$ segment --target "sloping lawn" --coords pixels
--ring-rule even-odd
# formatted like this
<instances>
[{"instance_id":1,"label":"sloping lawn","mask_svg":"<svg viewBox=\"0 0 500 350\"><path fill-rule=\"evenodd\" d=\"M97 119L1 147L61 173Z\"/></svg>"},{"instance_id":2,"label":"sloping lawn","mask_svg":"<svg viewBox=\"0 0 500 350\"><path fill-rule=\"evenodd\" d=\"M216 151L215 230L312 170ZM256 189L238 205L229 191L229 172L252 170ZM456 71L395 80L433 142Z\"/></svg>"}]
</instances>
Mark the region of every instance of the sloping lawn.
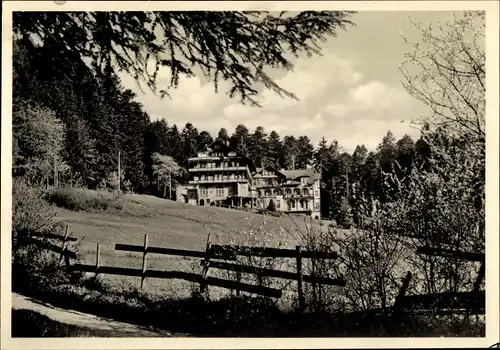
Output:
<instances>
[{"instance_id":1,"label":"sloping lawn","mask_svg":"<svg viewBox=\"0 0 500 350\"><path fill-rule=\"evenodd\" d=\"M212 207L198 207L145 195L125 195L121 200L122 210L114 210L89 212L85 211L72 211L57 207L59 219L69 225L69 230L73 236L79 239L80 246L79 250L83 259L82 263L94 264L96 257L96 244L100 242L100 266L113 266L142 268L142 253L132 253L114 250L115 243L143 245L144 235L148 234L149 246L167 247L181 249L204 250L209 232L213 243L245 242L245 235L260 226L269 235L271 246L275 236L286 242L285 246L292 248L298 243L299 230L305 230L304 218L298 217L292 219L287 216L278 218L229 209ZM200 263L198 259L182 259L178 257L149 254L148 259L148 269L179 270L199 273ZM171 295L187 296L194 286L186 281L149 279L146 284L146 291L154 293L163 293L167 292ZM140 285L140 279L135 277L105 275L101 277L107 282L119 288Z\"/></svg>"}]
</instances>

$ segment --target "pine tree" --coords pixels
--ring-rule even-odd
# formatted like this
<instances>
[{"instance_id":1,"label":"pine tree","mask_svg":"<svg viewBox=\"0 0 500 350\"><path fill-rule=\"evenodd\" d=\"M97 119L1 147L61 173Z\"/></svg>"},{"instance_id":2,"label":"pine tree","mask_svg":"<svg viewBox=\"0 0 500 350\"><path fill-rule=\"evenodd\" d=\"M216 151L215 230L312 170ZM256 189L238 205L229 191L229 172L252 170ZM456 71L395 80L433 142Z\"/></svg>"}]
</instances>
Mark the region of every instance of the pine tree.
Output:
<instances>
[{"instance_id":1,"label":"pine tree","mask_svg":"<svg viewBox=\"0 0 500 350\"><path fill-rule=\"evenodd\" d=\"M237 150L246 156L249 156L249 140L250 138L249 131L246 126L242 125L244 124L240 124L236 127L235 131L231 137L229 141L230 145L232 148Z\"/></svg>"},{"instance_id":2,"label":"pine tree","mask_svg":"<svg viewBox=\"0 0 500 350\"><path fill-rule=\"evenodd\" d=\"M368 154L368 149L363 145L357 145L353 153L352 158L352 170L350 175L353 182L359 182L362 177L364 172L364 168Z\"/></svg>"},{"instance_id":3,"label":"pine tree","mask_svg":"<svg viewBox=\"0 0 500 350\"><path fill-rule=\"evenodd\" d=\"M75 116L68 124L66 132L66 141L64 150L66 162L72 171L71 182L76 183L93 186L97 186L97 176L94 169L97 161L97 152L95 148L95 140L90 137L89 128L84 120Z\"/></svg>"},{"instance_id":4,"label":"pine tree","mask_svg":"<svg viewBox=\"0 0 500 350\"><path fill-rule=\"evenodd\" d=\"M202 131L199 135L198 139L197 144L202 148L209 145L213 142L213 138L210 134L210 133L206 131Z\"/></svg>"},{"instance_id":5,"label":"pine tree","mask_svg":"<svg viewBox=\"0 0 500 350\"><path fill-rule=\"evenodd\" d=\"M180 133L176 124L175 124L168 130L168 147L170 150L170 154L178 164L182 165L185 157L184 152L184 148L183 139Z\"/></svg>"},{"instance_id":6,"label":"pine tree","mask_svg":"<svg viewBox=\"0 0 500 350\"><path fill-rule=\"evenodd\" d=\"M397 143L397 151L396 160L398 165L396 168L396 172L399 179L402 180L410 175L412 169L415 156L415 145L412 139L409 135L404 135Z\"/></svg>"},{"instance_id":7,"label":"pine tree","mask_svg":"<svg viewBox=\"0 0 500 350\"><path fill-rule=\"evenodd\" d=\"M268 137L267 144L268 146L267 151L263 158L262 162L262 166L272 166L276 168L279 168L280 157L282 149L282 143L279 134L272 130Z\"/></svg>"},{"instance_id":8,"label":"pine tree","mask_svg":"<svg viewBox=\"0 0 500 350\"><path fill-rule=\"evenodd\" d=\"M227 142L229 141L229 137L226 129L222 127L218 133L217 139L221 140L225 142Z\"/></svg>"},{"instance_id":9,"label":"pine tree","mask_svg":"<svg viewBox=\"0 0 500 350\"><path fill-rule=\"evenodd\" d=\"M297 141L297 155L295 165L296 169L305 169L313 164L314 148L309 137L305 136L300 136Z\"/></svg>"},{"instance_id":10,"label":"pine tree","mask_svg":"<svg viewBox=\"0 0 500 350\"><path fill-rule=\"evenodd\" d=\"M299 152L296 138L293 136L285 136L283 140L283 147L282 147L280 163L282 167L288 170L292 170L296 168L297 156Z\"/></svg>"},{"instance_id":11,"label":"pine tree","mask_svg":"<svg viewBox=\"0 0 500 350\"><path fill-rule=\"evenodd\" d=\"M249 146L248 144L250 158L255 162L257 166L262 166L262 159L264 158L268 148L267 141L267 134L262 126L258 126L250 137L249 140Z\"/></svg>"},{"instance_id":12,"label":"pine tree","mask_svg":"<svg viewBox=\"0 0 500 350\"><path fill-rule=\"evenodd\" d=\"M192 123L188 122L183 129L181 133L182 144L183 148L183 152L181 156L181 160L180 164L184 166L187 164L187 159L192 156L199 151L200 147L198 143L199 137L198 129L194 127Z\"/></svg>"}]
</instances>

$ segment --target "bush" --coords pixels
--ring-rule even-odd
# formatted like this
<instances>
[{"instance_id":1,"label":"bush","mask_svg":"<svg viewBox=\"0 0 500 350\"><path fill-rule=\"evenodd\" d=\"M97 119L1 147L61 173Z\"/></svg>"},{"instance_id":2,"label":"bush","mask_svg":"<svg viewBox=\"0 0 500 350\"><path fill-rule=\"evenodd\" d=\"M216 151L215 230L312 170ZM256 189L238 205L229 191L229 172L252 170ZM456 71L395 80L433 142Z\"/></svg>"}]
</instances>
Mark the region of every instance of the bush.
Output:
<instances>
[{"instance_id":1,"label":"bush","mask_svg":"<svg viewBox=\"0 0 500 350\"><path fill-rule=\"evenodd\" d=\"M30 187L23 179L14 179L13 184L13 189L12 198L13 202L12 231L14 242L20 235L27 235L34 233L48 232L53 230L54 226L55 211L43 198L43 189Z\"/></svg>"},{"instance_id":2,"label":"bush","mask_svg":"<svg viewBox=\"0 0 500 350\"><path fill-rule=\"evenodd\" d=\"M276 206L273 200L271 199L267 208L268 211L272 212L276 212Z\"/></svg>"},{"instance_id":3,"label":"bush","mask_svg":"<svg viewBox=\"0 0 500 350\"><path fill-rule=\"evenodd\" d=\"M13 174L23 176L31 183L38 184L47 183L53 174L54 168L54 158L57 158L58 170L59 174L67 170L67 166L61 158L61 154L64 142L65 134L65 127L63 122L57 117L55 112L39 104L27 101L16 99L13 104L12 122L14 151L13 156Z\"/></svg>"},{"instance_id":4,"label":"bush","mask_svg":"<svg viewBox=\"0 0 500 350\"><path fill-rule=\"evenodd\" d=\"M72 188L67 187L63 188L57 188L47 193L45 198L50 202L60 207L75 211L87 211L116 210L120 210L124 207L120 201L121 196L119 194L102 191L96 191L80 188Z\"/></svg>"},{"instance_id":5,"label":"bush","mask_svg":"<svg viewBox=\"0 0 500 350\"><path fill-rule=\"evenodd\" d=\"M43 198L46 193L42 189L30 186L21 178L16 178L13 184L13 205L12 228L12 289L18 291L50 284L68 283L71 276L59 267L59 254L42 248L42 244L49 243L60 245L60 241L51 242L44 234L53 233L58 233L62 227L55 219L56 215L53 207ZM34 240L31 236L37 234L38 239ZM77 252L76 247L71 247L72 252Z\"/></svg>"}]
</instances>

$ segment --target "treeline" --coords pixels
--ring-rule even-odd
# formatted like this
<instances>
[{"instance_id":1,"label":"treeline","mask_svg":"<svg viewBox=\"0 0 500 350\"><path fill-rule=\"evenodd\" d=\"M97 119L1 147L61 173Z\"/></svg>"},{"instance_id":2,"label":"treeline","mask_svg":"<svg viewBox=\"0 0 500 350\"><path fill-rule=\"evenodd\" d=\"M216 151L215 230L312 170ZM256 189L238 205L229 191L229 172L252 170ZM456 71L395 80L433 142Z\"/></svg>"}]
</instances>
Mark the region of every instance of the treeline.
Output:
<instances>
[{"instance_id":1,"label":"treeline","mask_svg":"<svg viewBox=\"0 0 500 350\"><path fill-rule=\"evenodd\" d=\"M152 155L156 153L171 156L180 166L185 166L188 157L218 137L254 160L257 166L271 165L278 168L291 169L315 168L322 173L322 215L342 221L356 221L356 208L368 205L358 199L375 198L381 201L389 201L395 189L383 175L394 170L402 182L417 161L421 163L430 156L424 140L413 141L408 135L397 141L389 130L375 151L370 151L363 145L359 145L352 154L344 151L337 141L329 142L324 138L315 146L307 136L296 137L289 135L282 137L275 131L267 132L261 125L252 131L242 124L231 133L222 127L216 136L199 130L189 121L183 126L169 125L166 119L152 121L131 90L125 89L110 67L89 69L82 61L71 55L55 41L46 40L43 46L37 48L28 40L17 40L14 44L13 64L14 110L13 118L14 142L14 176L31 174L33 180L92 188L116 187L119 159L122 177L120 182L122 190L153 193L159 189L153 169ZM40 128L50 129L51 136L44 136L45 140L53 139L52 146L48 143L44 146L33 141ZM178 182L185 181L185 173L174 179ZM50 120L54 120L53 126L47 127Z\"/></svg>"}]
</instances>

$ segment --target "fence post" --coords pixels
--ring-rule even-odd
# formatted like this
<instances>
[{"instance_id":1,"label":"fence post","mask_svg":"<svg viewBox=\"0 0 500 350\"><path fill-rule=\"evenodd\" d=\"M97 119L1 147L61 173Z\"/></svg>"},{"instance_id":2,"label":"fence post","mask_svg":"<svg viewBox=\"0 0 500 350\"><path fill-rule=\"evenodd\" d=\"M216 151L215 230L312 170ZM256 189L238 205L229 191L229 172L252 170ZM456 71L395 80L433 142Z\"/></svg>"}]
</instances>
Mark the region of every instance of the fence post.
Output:
<instances>
[{"instance_id":1,"label":"fence post","mask_svg":"<svg viewBox=\"0 0 500 350\"><path fill-rule=\"evenodd\" d=\"M148 240L148 234L145 234L144 239L144 245L143 258L142 267L141 286L141 290L144 286L145 277L147 266L147 258Z\"/></svg>"},{"instance_id":2,"label":"fence post","mask_svg":"<svg viewBox=\"0 0 500 350\"><path fill-rule=\"evenodd\" d=\"M302 265L302 257L301 250L302 250L301 246L296 246L296 254L297 276L297 282L298 294L299 312L303 312L305 307L305 303L303 291L303 286Z\"/></svg>"},{"instance_id":3,"label":"fence post","mask_svg":"<svg viewBox=\"0 0 500 350\"><path fill-rule=\"evenodd\" d=\"M400 290L395 300L394 307L398 312L402 310L401 309L403 304L403 299L407 291L412 275L410 271L408 271L407 274L403 280Z\"/></svg>"},{"instance_id":4,"label":"fence post","mask_svg":"<svg viewBox=\"0 0 500 350\"><path fill-rule=\"evenodd\" d=\"M484 260L481 264L476 280L474 284L474 292L478 292L480 289L480 287L485 277L485 264Z\"/></svg>"},{"instance_id":5,"label":"fence post","mask_svg":"<svg viewBox=\"0 0 500 350\"><path fill-rule=\"evenodd\" d=\"M95 277L96 279L98 275L98 271L100 266L100 243L97 243L96 256L96 268Z\"/></svg>"},{"instance_id":6,"label":"fence post","mask_svg":"<svg viewBox=\"0 0 500 350\"><path fill-rule=\"evenodd\" d=\"M210 234L209 232L207 239L205 257L202 263L203 267L202 272L202 281L200 284L200 296L201 294L202 296L206 289L206 280L207 278L210 261L210 252L211 248L210 239Z\"/></svg>"},{"instance_id":7,"label":"fence post","mask_svg":"<svg viewBox=\"0 0 500 350\"><path fill-rule=\"evenodd\" d=\"M68 234L68 225L66 225L64 238L62 243L60 256L59 260L59 264L61 264L63 257L65 257L67 256L66 251L67 250L66 245ZM67 261L65 261L68 268L68 259L64 259Z\"/></svg>"}]
</instances>

